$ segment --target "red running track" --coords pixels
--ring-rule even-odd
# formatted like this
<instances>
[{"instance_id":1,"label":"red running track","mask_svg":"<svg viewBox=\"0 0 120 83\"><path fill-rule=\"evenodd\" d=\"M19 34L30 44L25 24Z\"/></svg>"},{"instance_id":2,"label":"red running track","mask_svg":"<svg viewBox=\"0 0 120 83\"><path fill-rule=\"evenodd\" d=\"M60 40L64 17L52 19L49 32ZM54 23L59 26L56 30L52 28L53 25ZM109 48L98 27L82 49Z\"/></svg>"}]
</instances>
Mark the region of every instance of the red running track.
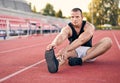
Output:
<instances>
[{"instance_id":1,"label":"red running track","mask_svg":"<svg viewBox=\"0 0 120 83\"><path fill-rule=\"evenodd\" d=\"M44 52L46 47L52 40L56 35L57 34L51 35L37 36L33 37L19 38L10 40L0 41L0 83L120 83L120 38L120 30L102 31L99 30L95 32L93 39L93 44L94 44L104 37L109 37L112 39L113 43L113 45L111 49L104 54L102 56L98 57L96 61L92 63L84 63L83 66L73 66L75 67L68 66L68 64L67 63L59 68L59 69L58 73L52 74L48 72L45 60L44 59ZM64 42L59 48L55 49L55 53L56 52L61 48L68 44L68 41Z\"/></svg>"}]
</instances>

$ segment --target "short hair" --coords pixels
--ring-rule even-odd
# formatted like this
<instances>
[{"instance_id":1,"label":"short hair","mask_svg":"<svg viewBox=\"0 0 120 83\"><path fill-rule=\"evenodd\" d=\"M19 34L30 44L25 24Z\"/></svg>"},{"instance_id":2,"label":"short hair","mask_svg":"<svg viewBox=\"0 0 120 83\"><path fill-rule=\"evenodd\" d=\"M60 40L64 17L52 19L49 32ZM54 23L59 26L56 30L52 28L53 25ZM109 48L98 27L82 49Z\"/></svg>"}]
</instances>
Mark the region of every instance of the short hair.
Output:
<instances>
[{"instance_id":1,"label":"short hair","mask_svg":"<svg viewBox=\"0 0 120 83\"><path fill-rule=\"evenodd\" d=\"M72 11L75 12L80 11L82 15L82 10L79 8L73 8Z\"/></svg>"}]
</instances>

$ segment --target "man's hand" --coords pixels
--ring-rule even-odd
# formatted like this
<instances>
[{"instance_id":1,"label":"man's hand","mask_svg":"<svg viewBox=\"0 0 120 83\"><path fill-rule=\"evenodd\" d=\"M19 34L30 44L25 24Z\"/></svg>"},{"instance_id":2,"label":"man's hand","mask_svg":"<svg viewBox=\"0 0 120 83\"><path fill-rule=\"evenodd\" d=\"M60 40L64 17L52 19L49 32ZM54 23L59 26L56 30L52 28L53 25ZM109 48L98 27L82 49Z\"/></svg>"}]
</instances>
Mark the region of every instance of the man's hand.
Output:
<instances>
[{"instance_id":1,"label":"man's hand","mask_svg":"<svg viewBox=\"0 0 120 83\"><path fill-rule=\"evenodd\" d=\"M48 45L46 49L47 50L49 50L53 48L54 50L56 46L56 44L54 43L52 43Z\"/></svg>"},{"instance_id":2,"label":"man's hand","mask_svg":"<svg viewBox=\"0 0 120 83\"><path fill-rule=\"evenodd\" d=\"M68 52L68 46L62 50L62 57L64 60L68 60L66 59L70 56Z\"/></svg>"}]
</instances>

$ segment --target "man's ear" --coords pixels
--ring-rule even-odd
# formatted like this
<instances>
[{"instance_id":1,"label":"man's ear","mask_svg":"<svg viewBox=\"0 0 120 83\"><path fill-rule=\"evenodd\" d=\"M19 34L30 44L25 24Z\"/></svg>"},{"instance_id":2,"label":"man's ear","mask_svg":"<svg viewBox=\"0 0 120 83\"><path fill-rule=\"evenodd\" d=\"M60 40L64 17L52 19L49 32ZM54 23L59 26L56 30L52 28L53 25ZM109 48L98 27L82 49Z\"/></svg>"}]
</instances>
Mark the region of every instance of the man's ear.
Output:
<instances>
[{"instance_id":1,"label":"man's ear","mask_svg":"<svg viewBox=\"0 0 120 83\"><path fill-rule=\"evenodd\" d=\"M81 15L81 16L83 20L83 15Z\"/></svg>"}]
</instances>

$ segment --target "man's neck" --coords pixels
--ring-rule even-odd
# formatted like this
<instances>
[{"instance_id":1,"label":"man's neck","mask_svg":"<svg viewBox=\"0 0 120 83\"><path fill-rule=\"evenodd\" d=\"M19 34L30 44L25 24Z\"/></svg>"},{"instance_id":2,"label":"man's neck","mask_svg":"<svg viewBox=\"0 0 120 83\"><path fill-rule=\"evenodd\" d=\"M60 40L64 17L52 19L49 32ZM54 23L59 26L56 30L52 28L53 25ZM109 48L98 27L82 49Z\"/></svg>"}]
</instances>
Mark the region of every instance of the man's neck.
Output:
<instances>
[{"instance_id":1,"label":"man's neck","mask_svg":"<svg viewBox=\"0 0 120 83\"><path fill-rule=\"evenodd\" d=\"M74 25L74 28L81 28L82 24L78 25Z\"/></svg>"}]
</instances>

